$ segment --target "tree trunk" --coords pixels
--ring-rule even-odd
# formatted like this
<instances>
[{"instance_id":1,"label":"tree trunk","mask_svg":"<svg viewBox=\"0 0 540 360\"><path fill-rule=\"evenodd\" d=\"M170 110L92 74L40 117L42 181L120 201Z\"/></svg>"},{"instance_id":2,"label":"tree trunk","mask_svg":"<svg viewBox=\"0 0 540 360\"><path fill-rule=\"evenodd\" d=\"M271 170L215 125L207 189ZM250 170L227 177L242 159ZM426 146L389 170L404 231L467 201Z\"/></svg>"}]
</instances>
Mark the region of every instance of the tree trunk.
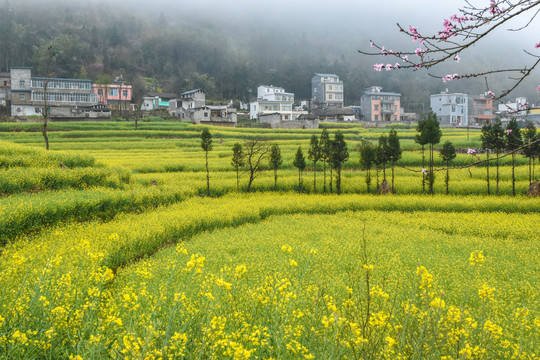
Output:
<instances>
[{"instance_id":1,"label":"tree trunk","mask_svg":"<svg viewBox=\"0 0 540 360\"><path fill-rule=\"evenodd\" d=\"M206 151L206 164L207 180L207 196L210 196L210 192L209 177L208 160L208 151Z\"/></svg>"},{"instance_id":2,"label":"tree trunk","mask_svg":"<svg viewBox=\"0 0 540 360\"><path fill-rule=\"evenodd\" d=\"M334 168L330 167L330 193L333 193L333 169Z\"/></svg>"},{"instance_id":3,"label":"tree trunk","mask_svg":"<svg viewBox=\"0 0 540 360\"><path fill-rule=\"evenodd\" d=\"M49 150L49 141L47 131L47 118L45 117L42 129L42 132L44 139L46 147L46 150ZM46 114L45 116L47 116Z\"/></svg>"},{"instance_id":4,"label":"tree trunk","mask_svg":"<svg viewBox=\"0 0 540 360\"><path fill-rule=\"evenodd\" d=\"M392 176L391 185L392 193L394 193L394 163L392 163Z\"/></svg>"},{"instance_id":5,"label":"tree trunk","mask_svg":"<svg viewBox=\"0 0 540 360\"><path fill-rule=\"evenodd\" d=\"M336 185L337 194L340 195L341 193L341 168L336 169L337 172Z\"/></svg>"},{"instance_id":6,"label":"tree trunk","mask_svg":"<svg viewBox=\"0 0 540 360\"><path fill-rule=\"evenodd\" d=\"M370 183L371 181L370 170L368 167L367 172L366 178L367 190L368 195L370 192Z\"/></svg>"},{"instance_id":7,"label":"tree trunk","mask_svg":"<svg viewBox=\"0 0 540 360\"><path fill-rule=\"evenodd\" d=\"M422 147L422 169L425 169L425 148L423 144ZM422 174L422 179L423 177L422 184L422 192L425 193L425 181L426 181L425 177L425 173L423 171Z\"/></svg>"},{"instance_id":8,"label":"tree trunk","mask_svg":"<svg viewBox=\"0 0 540 360\"><path fill-rule=\"evenodd\" d=\"M323 192L325 193L327 192L326 185L326 160L324 160L323 163Z\"/></svg>"},{"instance_id":9,"label":"tree trunk","mask_svg":"<svg viewBox=\"0 0 540 360\"><path fill-rule=\"evenodd\" d=\"M301 175L301 171L299 168L299 185L298 192L301 193L302 191L302 182Z\"/></svg>"},{"instance_id":10,"label":"tree trunk","mask_svg":"<svg viewBox=\"0 0 540 360\"><path fill-rule=\"evenodd\" d=\"M515 152L512 152L512 193L514 197L515 195Z\"/></svg>"},{"instance_id":11,"label":"tree trunk","mask_svg":"<svg viewBox=\"0 0 540 360\"><path fill-rule=\"evenodd\" d=\"M446 195L449 195L449 161L447 161L447 165L446 178Z\"/></svg>"},{"instance_id":12,"label":"tree trunk","mask_svg":"<svg viewBox=\"0 0 540 360\"><path fill-rule=\"evenodd\" d=\"M316 164L314 161L314 171L313 169L314 175L314 193L318 192L317 191L316 184Z\"/></svg>"},{"instance_id":13,"label":"tree trunk","mask_svg":"<svg viewBox=\"0 0 540 360\"><path fill-rule=\"evenodd\" d=\"M237 193L239 190L239 169L237 166L236 170L237 180Z\"/></svg>"},{"instance_id":14,"label":"tree trunk","mask_svg":"<svg viewBox=\"0 0 540 360\"><path fill-rule=\"evenodd\" d=\"M496 195L499 195L499 152L497 149L496 156Z\"/></svg>"},{"instance_id":15,"label":"tree trunk","mask_svg":"<svg viewBox=\"0 0 540 360\"><path fill-rule=\"evenodd\" d=\"M487 194L490 195L490 168L489 153L489 149L486 153L487 159L486 166L487 164Z\"/></svg>"},{"instance_id":16,"label":"tree trunk","mask_svg":"<svg viewBox=\"0 0 540 360\"><path fill-rule=\"evenodd\" d=\"M277 172L277 168L275 168L274 171L274 178L275 182L274 186L274 190L277 191L277 179L278 177Z\"/></svg>"}]
</instances>

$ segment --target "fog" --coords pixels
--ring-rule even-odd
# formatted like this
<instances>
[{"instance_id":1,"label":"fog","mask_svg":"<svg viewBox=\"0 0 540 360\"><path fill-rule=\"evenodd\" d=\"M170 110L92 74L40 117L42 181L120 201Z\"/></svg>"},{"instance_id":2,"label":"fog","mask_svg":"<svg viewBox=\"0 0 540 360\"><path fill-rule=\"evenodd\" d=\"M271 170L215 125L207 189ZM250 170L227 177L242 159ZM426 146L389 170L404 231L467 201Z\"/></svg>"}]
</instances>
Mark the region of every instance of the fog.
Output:
<instances>
[{"instance_id":1,"label":"fog","mask_svg":"<svg viewBox=\"0 0 540 360\"><path fill-rule=\"evenodd\" d=\"M399 91L404 81L411 79L429 84L429 91L438 91L448 88L452 91L485 91L485 81L481 79L444 84L429 77L426 71L411 72L407 71L374 73L372 63L396 60L360 55L357 50L370 50L369 44L371 40L390 49L405 51L414 51L418 45L399 32L396 24L416 26L422 34L432 34L443 29L443 21L458 12L459 7L467 6L466 1L404 0L357 1L339 0L328 1L312 0L275 0L270 2L246 0L205 0L191 1L155 0L151 2L140 0L121 2L116 0L86 1L75 2L66 0L21 0L11 3L21 8L34 4L48 4L59 11L84 13L88 8L100 8L102 21L109 21L104 14L115 13L117 19L134 17L146 19L155 36L167 37L169 32L173 35L194 33L198 39L204 39L204 46L210 51L213 46L241 60L241 65L251 67L260 73L264 68L262 76L253 75L251 81L274 81L276 69L284 69L283 61L291 61L290 69L301 65L303 60L308 59L312 70L323 72L333 71L339 72L342 62L349 73L362 71L354 80L362 79L363 84L384 84L394 87L392 91ZM527 24L529 18L510 22L488 36L476 45L460 54L461 60L460 64L450 63L430 70L431 75L440 76L450 72L467 73L479 71L487 68L522 67L531 63L531 58L523 52L524 48L538 54L533 46L540 41L540 19L534 19L527 28L519 32L508 31L509 28L519 28ZM516 95L538 96L535 90L540 80L535 72ZM469 0L468 4L482 6L489 5L489 0ZM503 77L497 77L500 84L508 84L509 80ZM201 66L193 65L194 70L202 71ZM182 63L186 72L191 65ZM206 69L210 76L219 76ZM137 41L145 38L145 34L141 34ZM306 92L306 88L293 91ZM148 77L153 74L140 74Z\"/></svg>"}]
</instances>

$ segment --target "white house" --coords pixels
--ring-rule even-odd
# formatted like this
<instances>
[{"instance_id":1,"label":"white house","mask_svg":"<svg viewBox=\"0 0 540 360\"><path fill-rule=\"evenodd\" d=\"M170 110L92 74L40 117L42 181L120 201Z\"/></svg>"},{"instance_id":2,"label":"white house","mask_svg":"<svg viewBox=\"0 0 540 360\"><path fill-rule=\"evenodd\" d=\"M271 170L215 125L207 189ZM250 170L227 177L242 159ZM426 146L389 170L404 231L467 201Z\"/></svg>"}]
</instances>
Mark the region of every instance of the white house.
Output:
<instances>
[{"instance_id":1,"label":"white house","mask_svg":"<svg viewBox=\"0 0 540 360\"><path fill-rule=\"evenodd\" d=\"M440 124L460 127L468 126L468 95L461 93L452 93L445 92L438 94L430 95L430 106L432 111L436 114Z\"/></svg>"},{"instance_id":2,"label":"white house","mask_svg":"<svg viewBox=\"0 0 540 360\"><path fill-rule=\"evenodd\" d=\"M258 119L258 115L265 114L278 113L282 116L283 120L293 120L293 112L294 94L285 92L285 88L262 85L257 88L257 100L250 102L250 119Z\"/></svg>"}]
</instances>

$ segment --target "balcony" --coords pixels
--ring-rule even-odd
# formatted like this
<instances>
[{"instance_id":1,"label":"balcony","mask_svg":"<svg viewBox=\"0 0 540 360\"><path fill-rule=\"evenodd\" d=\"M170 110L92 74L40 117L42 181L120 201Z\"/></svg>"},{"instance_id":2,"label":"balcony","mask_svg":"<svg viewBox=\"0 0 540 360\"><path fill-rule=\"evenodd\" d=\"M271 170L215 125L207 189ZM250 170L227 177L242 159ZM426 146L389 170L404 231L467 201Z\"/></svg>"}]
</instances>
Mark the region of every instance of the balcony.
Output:
<instances>
[{"instance_id":1,"label":"balcony","mask_svg":"<svg viewBox=\"0 0 540 360\"><path fill-rule=\"evenodd\" d=\"M394 100L392 99L384 99L380 101L382 102L380 103L387 104L394 104Z\"/></svg>"},{"instance_id":2,"label":"balcony","mask_svg":"<svg viewBox=\"0 0 540 360\"><path fill-rule=\"evenodd\" d=\"M392 109L383 109L380 111L384 114L393 114L394 112L394 110Z\"/></svg>"}]
</instances>

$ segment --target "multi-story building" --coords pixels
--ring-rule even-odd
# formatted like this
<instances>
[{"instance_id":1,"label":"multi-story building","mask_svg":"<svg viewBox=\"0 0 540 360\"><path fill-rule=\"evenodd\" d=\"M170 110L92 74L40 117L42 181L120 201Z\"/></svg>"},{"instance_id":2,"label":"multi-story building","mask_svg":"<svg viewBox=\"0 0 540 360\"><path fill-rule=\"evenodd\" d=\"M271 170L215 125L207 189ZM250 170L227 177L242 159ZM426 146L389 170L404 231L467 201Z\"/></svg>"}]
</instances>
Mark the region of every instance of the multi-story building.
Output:
<instances>
[{"instance_id":1,"label":"multi-story building","mask_svg":"<svg viewBox=\"0 0 540 360\"><path fill-rule=\"evenodd\" d=\"M205 93L199 89L183 92L178 99L173 99L169 100L169 113L174 116L183 121L190 121L197 124L203 124L219 126L235 127L237 124L237 116L236 109L225 105L211 106L206 104Z\"/></svg>"},{"instance_id":2,"label":"multi-story building","mask_svg":"<svg viewBox=\"0 0 540 360\"><path fill-rule=\"evenodd\" d=\"M344 94L343 83L336 74L323 74L317 73L312 78L312 107L323 107L321 108L335 107L342 108L344 103Z\"/></svg>"},{"instance_id":3,"label":"multi-story building","mask_svg":"<svg viewBox=\"0 0 540 360\"><path fill-rule=\"evenodd\" d=\"M32 68L28 67L13 67L10 71L11 101L11 116L26 116L39 115L44 112L45 100L49 109L49 115L54 118L64 118L93 117L90 113L96 110L92 107L98 105L98 97L93 93L91 80L55 78L32 77ZM102 112L98 111L99 117L104 116Z\"/></svg>"},{"instance_id":4,"label":"multi-story building","mask_svg":"<svg viewBox=\"0 0 540 360\"><path fill-rule=\"evenodd\" d=\"M445 92L438 94L430 95L430 104L431 110L435 113L440 124L459 127L467 126L469 125L468 102L468 95L461 93L452 93Z\"/></svg>"},{"instance_id":5,"label":"multi-story building","mask_svg":"<svg viewBox=\"0 0 540 360\"><path fill-rule=\"evenodd\" d=\"M257 88L257 100L250 102L250 119L258 119L258 116L262 114L278 113L282 116L283 120L293 120L293 112L294 94L285 92L285 89L280 87L262 85Z\"/></svg>"},{"instance_id":6,"label":"multi-story building","mask_svg":"<svg viewBox=\"0 0 540 360\"><path fill-rule=\"evenodd\" d=\"M4 72L0 72L0 106L4 106L7 107L9 103L10 99L10 73ZM5 115L2 113L0 113L0 115Z\"/></svg>"},{"instance_id":7,"label":"multi-story building","mask_svg":"<svg viewBox=\"0 0 540 360\"><path fill-rule=\"evenodd\" d=\"M498 105L498 113L502 116L523 116L527 114L527 109L528 105L526 97L517 97L514 102L503 102Z\"/></svg>"},{"instance_id":8,"label":"multi-story building","mask_svg":"<svg viewBox=\"0 0 540 360\"><path fill-rule=\"evenodd\" d=\"M123 110L121 111L129 110L132 98L132 86L124 83L125 82L114 82L111 84L93 84L93 92L97 95L99 104L102 104L108 107L112 110Z\"/></svg>"},{"instance_id":9,"label":"multi-story building","mask_svg":"<svg viewBox=\"0 0 540 360\"><path fill-rule=\"evenodd\" d=\"M361 97L361 104L363 116L365 121L375 121L373 122L382 121L386 122L395 121L400 121L401 119L400 113L401 109L400 103L401 93L386 92L382 92L382 87L376 86L372 86L364 90Z\"/></svg>"},{"instance_id":10,"label":"multi-story building","mask_svg":"<svg viewBox=\"0 0 540 360\"><path fill-rule=\"evenodd\" d=\"M493 98L487 94L482 95L474 96L469 100L471 101L469 115L471 124L483 125L492 122L493 118Z\"/></svg>"}]
</instances>

